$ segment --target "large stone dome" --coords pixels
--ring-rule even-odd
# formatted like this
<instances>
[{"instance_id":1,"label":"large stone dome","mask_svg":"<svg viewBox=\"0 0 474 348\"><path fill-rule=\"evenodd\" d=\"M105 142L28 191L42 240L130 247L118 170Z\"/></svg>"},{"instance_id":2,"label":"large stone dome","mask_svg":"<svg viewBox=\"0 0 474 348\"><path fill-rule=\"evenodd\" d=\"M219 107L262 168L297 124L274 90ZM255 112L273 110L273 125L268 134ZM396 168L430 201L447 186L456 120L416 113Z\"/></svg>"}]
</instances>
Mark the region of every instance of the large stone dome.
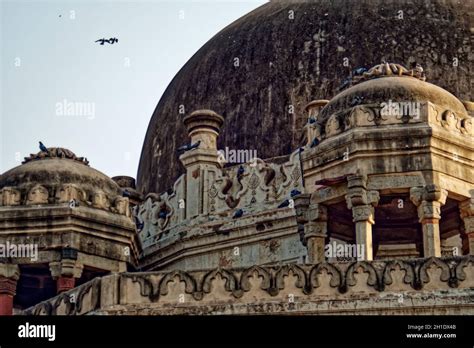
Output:
<instances>
[{"instance_id":1,"label":"large stone dome","mask_svg":"<svg viewBox=\"0 0 474 348\"><path fill-rule=\"evenodd\" d=\"M167 88L152 116L144 143L138 173L138 188L143 192L160 192L168 189L182 170L175 150L188 140L180 112L184 106L186 115L197 109L211 109L224 116L225 120L217 147L256 150L260 159L286 154L300 144L303 124L307 121L304 106L312 99L329 99L337 94L341 85L353 69L360 67L370 67L385 60L409 66L416 62L423 66L428 81L447 90L461 99L472 100L472 86L474 82L474 54L471 49L474 36L474 1L456 0L401 0L397 1L375 0L317 0L285 2L273 1L255 10L228 26L209 41L186 63Z\"/></svg>"}]
</instances>

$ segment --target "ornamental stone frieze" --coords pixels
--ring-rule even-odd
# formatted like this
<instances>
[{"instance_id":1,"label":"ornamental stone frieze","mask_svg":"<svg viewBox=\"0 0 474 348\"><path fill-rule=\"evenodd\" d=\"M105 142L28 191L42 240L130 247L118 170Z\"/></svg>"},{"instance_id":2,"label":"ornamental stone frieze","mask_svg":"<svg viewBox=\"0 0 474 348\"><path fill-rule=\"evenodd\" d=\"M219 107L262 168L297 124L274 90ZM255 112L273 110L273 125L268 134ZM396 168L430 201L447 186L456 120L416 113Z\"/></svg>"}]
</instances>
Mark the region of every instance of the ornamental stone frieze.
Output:
<instances>
[{"instance_id":1,"label":"ornamental stone frieze","mask_svg":"<svg viewBox=\"0 0 474 348\"><path fill-rule=\"evenodd\" d=\"M187 271L176 270L153 272L116 274L96 279L25 310L22 314L31 315L137 314L211 314L228 314L277 313L294 314L313 313L327 314L340 312L364 314L391 313L470 314L474 313L471 300L474 284L474 260L471 255L453 258L425 258L408 261L396 260L343 263L321 263L310 265L285 265L276 267L260 266L236 269L221 268L204 271ZM69 301L71 295L78 299L74 304Z\"/></svg>"}]
</instances>

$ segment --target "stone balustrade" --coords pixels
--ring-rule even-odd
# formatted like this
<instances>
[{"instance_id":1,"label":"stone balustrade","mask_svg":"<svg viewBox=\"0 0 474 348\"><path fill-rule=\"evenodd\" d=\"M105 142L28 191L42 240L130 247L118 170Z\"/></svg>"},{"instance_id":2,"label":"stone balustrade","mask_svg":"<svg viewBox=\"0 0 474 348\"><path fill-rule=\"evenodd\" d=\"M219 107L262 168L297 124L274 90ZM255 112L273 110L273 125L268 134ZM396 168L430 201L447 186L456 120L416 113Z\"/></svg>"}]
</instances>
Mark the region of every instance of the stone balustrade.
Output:
<instances>
[{"instance_id":1,"label":"stone balustrade","mask_svg":"<svg viewBox=\"0 0 474 348\"><path fill-rule=\"evenodd\" d=\"M274 267L260 266L236 269L217 269L205 271L167 271L113 274L96 279L41 303L22 312L27 315L137 314L230 314L307 313L399 314L474 314L474 256L381 261L363 261L348 263L325 263L298 265L286 265Z\"/></svg>"}]
</instances>

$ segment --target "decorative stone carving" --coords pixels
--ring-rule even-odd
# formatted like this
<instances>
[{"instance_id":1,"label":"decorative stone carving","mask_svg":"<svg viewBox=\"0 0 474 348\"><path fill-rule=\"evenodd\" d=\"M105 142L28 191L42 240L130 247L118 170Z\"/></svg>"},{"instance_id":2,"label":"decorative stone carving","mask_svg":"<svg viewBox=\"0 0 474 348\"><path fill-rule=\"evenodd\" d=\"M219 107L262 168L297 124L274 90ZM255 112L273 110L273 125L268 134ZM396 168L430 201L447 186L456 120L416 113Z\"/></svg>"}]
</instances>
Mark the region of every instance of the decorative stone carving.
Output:
<instances>
[{"instance_id":1,"label":"decorative stone carving","mask_svg":"<svg viewBox=\"0 0 474 348\"><path fill-rule=\"evenodd\" d=\"M28 192L27 197L26 204L28 205L43 204L47 204L48 202L49 194L47 189L43 186L39 185L36 185Z\"/></svg>"},{"instance_id":2,"label":"decorative stone carving","mask_svg":"<svg viewBox=\"0 0 474 348\"><path fill-rule=\"evenodd\" d=\"M354 222L364 222L366 221L371 223L372 225L374 222L374 210L373 206L369 205L361 205L359 206L354 206L352 207L353 219Z\"/></svg>"},{"instance_id":3,"label":"decorative stone carving","mask_svg":"<svg viewBox=\"0 0 474 348\"><path fill-rule=\"evenodd\" d=\"M295 205L297 220L298 223L304 225L304 231L302 236L304 244L307 248L308 252L308 262L313 263L322 262L326 259L324 253L325 239L327 236L327 208L321 204L310 204L310 195L306 194L300 194L295 199Z\"/></svg>"},{"instance_id":4,"label":"decorative stone carving","mask_svg":"<svg viewBox=\"0 0 474 348\"><path fill-rule=\"evenodd\" d=\"M86 195L84 191L80 188L73 184L64 184L57 190L56 195L56 199L58 203L69 203L72 201L85 201Z\"/></svg>"},{"instance_id":5,"label":"decorative stone carving","mask_svg":"<svg viewBox=\"0 0 474 348\"><path fill-rule=\"evenodd\" d=\"M472 118L466 118L461 120L461 132L464 134L469 135L473 135L474 131L474 127Z\"/></svg>"},{"instance_id":6,"label":"decorative stone carving","mask_svg":"<svg viewBox=\"0 0 474 348\"><path fill-rule=\"evenodd\" d=\"M438 288L467 290L474 274L468 271L474 266L474 258L470 255L440 259L436 258L421 258L409 261L399 260L376 261L372 262L360 261L347 264L322 262L312 265L285 265L280 267L258 266L241 269L217 269L189 272L175 270L139 273L124 273L95 279L74 289L76 301L72 303L69 299L70 294L61 294L22 312L27 315L73 315L91 313L101 308L113 312L112 308L125 298L117 296L118 291L125 296L129 293L134 293L134 302L149 307L158 306L157 310L161 312L171 307L168 299L170 295L175 299L176 293L173 289L179 284L183 284L183 293L189 296L187 301L195 311L200 307L217 302L220 307L216 307L218 311L225 311L222 307L224 303L233 303L236 298L246 306L250 306L258 296L258 303L275 302L288 302L288 292L299 295L305 303L314 301L320 305L326 296L331 302L336 295L341 301L353 300L355 295L359 295L358 299L380 297L389 297L393 291L407 290L423 297L422 302L428 301L429 289ZM399 298L397 295L389 305L396 306ZM224 281L223 287L216 286L220 280ZM321 297L322 291L330 291L325 296ZM446 310L445 304L441 303L442 312ZM441 297L436 297L436 301L442 301ZM190 310L185 305L183 311ZM459 298L455 304L459 307Z\"/></svg>"},{"instance_id":7,"label":"decorative stone carving","mask_svg":"<svg viewBox=\"0 0 474 348\"><path fill-rule=\"evenodd\" d=\"M352 84L355 84L372 79L381 77L394 76L404 76L413 77L425 82L426 78L421 66L417 66L416 68L408 70L408 69L399 64L389 63L384 62L384 63L377 65L373 67L363 74L358 76L354 76L352 80Z\"/></svg>"},{"instance_id":8,"label":"decorative stone carving","mask_svg":"<svg viewBox=\"0 0 474 348\"><path fill-rule=\"evenodd\" d=\"M453 111L449 111L451 110L447 110L442 114L442 118L441 125L446 128L451 129L455 129L456 127L457 122L457 118Z\"/></svg>"},{"instance_id":9,"label":"decorative stone carving","mask_svg":"<svg viewBox=\"0 0 474 348\"><path fill-rule=\"evenodd\" d=\"M21 195L20 191L12 187L4 187L1 191L1 205L6 206L13 206L20 205L21 201Z\"/></svg>"},{"instance_id":10,"label":"decorative stone carving","mask_svg":"<svg viewBox=\"0 0 474 348\"><path fill-rule=\"evenodd\" d=\"M416 187L410 189L410 199L418 208L418 214L421 222L425 219L441 219L441 205L445 204L448 192L444 189L441 189L435 185L428 185L424 187Z\"/></svg>"},{"instance_id":11,"label":"decorative stone carving","mask_svg":"<svg viewBox=\"0 0 474 348\"><path fill-rule=\"evenodd\" d=\"M119 196L115 199L115 210L118 214L128 216L126 217L130 217L131 215L129 204L129 200L127 197L123 197Z\"/></svg>"},{"instance_id":12,"label":"decorative stone carving","mask_svg":"<svg viewBox=\"0 0 474 348\"><path fill-rule=\"evenodd\" d=\"M77 261L77 251L68 252L63 249L63 257L61 261L55 261L50 263L49 265L52 278L56 280L57 294L73 289L75 286L76 279L80 278L82 274L83 269L83 265ZM69 258L70 255L66 254L72 254L74 258Z\"/></svg>"},{"instance_id":13,"label":"decorative stone carving","mask_svg":"<svg viewBox=\"0 0 474 348\"><path fill-rule=\"evenodd\" d=\"M376 206L378 202L380 197L378 191L372 190L368 191L363 188L359 187L355 187L350 189L345 197L348 209L352 209L353 207L363 205L367 205Z\"/></svg>"},{"instance_id":14,"label":"decorative stone carving","mask_svg":"<svg viewBox=\"0 0 474 348\"><path fill-rule=\"evenodd\" d=\"M51 276L55 279L62 276L67 277L80 278L82 274L83 265L76 260L72 259L63 259L60 261L55 261L50 263L49 265Z\"/></svg>"},{"instance_id":15,"label":"decorative stone carving","mask_svg":"<svg viewBox=\"0 0 474 348\"><path fill-rule=\"evenodd\" d=\"M301 166L299 158L299 152L297 149L290 157L289 161L282 164L268 163L260 159L256 159L251 162L230 167L223 170L219 170L214 180L210 179L207 183L209 189L207 193L208 203L208 212L215 214L226 211L231 212L232 209L245 207L249 211L255 211L264 210L267 205L279 205L281 201L290 196L290 192L294 189L303 190L301 170Z\"/></svg>"},{"instance_id":16,"label":"decorative stone carving","mask_svg":"<svg viewBox=\"0 0 474 348\"><path fill-rule=\"evenodd\" d=\"M107 196L103 191L99 190L100 191L95 192L92 197L92 206L95 208L107 210L110 208L110 203Z\"/></svg>"},{"instance_id":17,"label":"decorative stone carving","mask_svg":"<svg viewBox=\"0 0 474 348\"><path fill-rule=\"evenodd\" d=\"M329 119L326 124L325 129L326 138L336 135L342 132L342 130L340 122L338 117L336 113L329 118Z\"/></svg>"},{"instance_id":18,"label":"decorative stone carving","mask_svg":"<svg viewBox=\"0 0 474 348\"><path fill-rule=\"evenodd\" d=\"M23 164L35 160L40 160L49 158L53 158L70 159L81 163L85 165L89 165L87 158L82 157L78 157L71 151L64 148L52 147L47 149L49 151L41 151L36 154L30 154L30 156L24 158Z\"/></svg>"}]
</instances>

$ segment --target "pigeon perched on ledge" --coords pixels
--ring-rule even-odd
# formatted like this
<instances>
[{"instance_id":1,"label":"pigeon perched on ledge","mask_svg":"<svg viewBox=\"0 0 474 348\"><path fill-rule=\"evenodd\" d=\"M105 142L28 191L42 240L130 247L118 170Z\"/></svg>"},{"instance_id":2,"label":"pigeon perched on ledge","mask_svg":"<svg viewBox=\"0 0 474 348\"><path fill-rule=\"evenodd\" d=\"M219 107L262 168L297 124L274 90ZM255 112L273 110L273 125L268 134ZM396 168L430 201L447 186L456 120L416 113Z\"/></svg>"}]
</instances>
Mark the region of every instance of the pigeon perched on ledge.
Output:
<instances>
[{"instance_id":1,"label":"pigeon perched on ledge","mask_svg":"<svg viewBox=\"0 0 474 348\"><path fill-rule=\"evenodd\" d=\"M280 205L279 204L277 208L284 208L289 206L290 205L290 201L288 199L284 200Z\"/></svg>"},{"instance_id":2,"label":"pigeon perched on ledge","mask_svg":"<svg viewBox=\"0 0 474 348\"><path fill-rule=\"evenodd\" d=\"M143 230L144 224L144 222L141 222L136 216L135 218L135 224L137 228L137 231L139 231Z\"/></svg>"},{"instance_id":3,"label":"pigeon perched on ledge","mask_svg":"<svg viewBox=\"0 0 474 348\"><path fill-rule=\"evenodd\" d=\"M368 71L368 69L364 67L360 67L355 69L354 69L352 73L354 77L355 76L358 76L363 74L363 73Z\"/></svg>"},{"instance_id":4,"label":"pigeon perched on ledge","mask_svg":"<svg viewBox=\"0 0 474 348\"><path fill-rule=\"evenodd\" d=\"M301 191L297 190L298 189L293 189L292 191L291 189L290 196L291 197L293 197L297 195L301 194Z\"/></svg>"},{"instance_id":5,"label":"pigeon perched on ledge","mask_svg":"<svg viewBox=\"0 0 474 348\"><path fill-rule=\"evenodd\" d=\"M358 105L362 103L364 98L359 96L355 96L352 100L350 104L350 106L353 106L351 107Z\"/></svg>"},{"instance_id":6,"label":"pigeon perched on ledge","mask_svg":"<svg viewBox=\"0 0 474 348\"><path fill-rule=\"evenodd\" d=\"M319 140L316 138L314 138L310 145L311 148L313 148L317 146L318 144L319 146Z\"/></svg>"},{"instance_id":7,"label":"pigeon perched on ledge","mask_svg":"<svg viewBox=\"0 0 474 348\"><path fill-rule=\"evenodd\" d=\"M350 77L343 80L343 81L339 88L338 87L338 91L342 91L344 89L348 87L352 84L352 78Z\"/></svg>"},{"instance_id":8,"label":"pigeon perched on ledge","mask_svg":"<svg viewBox=\"0 0 474 348\"><path fill-rule=\"evenodd\" d=\"M233 216L234 220L235 218L239 218L243 216L243 212L244 213L242 209L238 209L234 214Z\"/></svg>"},{"instance_id":9,"label":"pigeon perched on ledge","mask_svg":"<svg viewBox=\"0 0 474 348\"><path fill-rule=\"evenodd\" d=\"M188 151L198 148L201 142L200 140L193 144L187 144L180 147L177 150L178 153L181 154Z\"/></svg>"},{"instance_id":10,"label":"pigeon perched on ledge","mask_svg":"<svg viewBox=\"0 0 474 348\"><path fill-rule=\"evenodd\" d=\"M240 179L244 173L245 172L245 168L241 165L240 165L237 172L237 178L239 178Z\"/></svg>"}]
</instances>

